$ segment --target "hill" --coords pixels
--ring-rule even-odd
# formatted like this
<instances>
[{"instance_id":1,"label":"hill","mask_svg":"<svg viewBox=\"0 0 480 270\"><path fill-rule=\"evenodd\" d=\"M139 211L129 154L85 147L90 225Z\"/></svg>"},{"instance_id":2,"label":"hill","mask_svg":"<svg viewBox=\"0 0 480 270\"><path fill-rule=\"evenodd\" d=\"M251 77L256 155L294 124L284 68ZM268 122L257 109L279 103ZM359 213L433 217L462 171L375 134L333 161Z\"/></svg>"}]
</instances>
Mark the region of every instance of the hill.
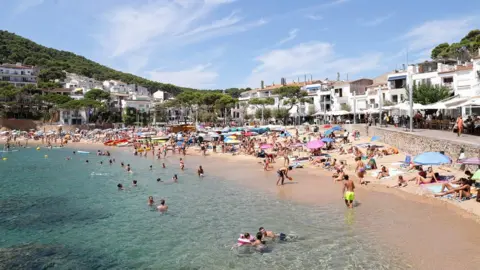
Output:
<instances>
[{"instance_id":1,"label":"hill","mask_svg":"<svg viewBox=\"0 0 480 270\"><path fill-rule=\"evenodd\" d=\"M134 83L148 88L150 92L161 90L175 95L186 90L196 90L168 84L161 83L149 80L132 74L121 72L95 62L84 57L70 52L58 50L40 45L30 40L10 32L0 30L0 63L22 63L26 65L36 65L43 69L60 70L64 70L68 72L79 74L96 79L101 81L109 79L121 80L126 83L132 84Z\"/></svg>"},{"instance_id":2,"label":"hill","mask_svg":"<svg viewBox=\"0 0 480 270\"><path fill-rule=\"evenodd\" d=\"M479 55L480 41L480 30L476 29L471 31L463 38L458 42L450 44L446 43L442 43L438 45L432 50L431 54L431 58L436 60L445 59L450 59L466 61L470 60L471 58Z\"/></svg>"}]
</instances>

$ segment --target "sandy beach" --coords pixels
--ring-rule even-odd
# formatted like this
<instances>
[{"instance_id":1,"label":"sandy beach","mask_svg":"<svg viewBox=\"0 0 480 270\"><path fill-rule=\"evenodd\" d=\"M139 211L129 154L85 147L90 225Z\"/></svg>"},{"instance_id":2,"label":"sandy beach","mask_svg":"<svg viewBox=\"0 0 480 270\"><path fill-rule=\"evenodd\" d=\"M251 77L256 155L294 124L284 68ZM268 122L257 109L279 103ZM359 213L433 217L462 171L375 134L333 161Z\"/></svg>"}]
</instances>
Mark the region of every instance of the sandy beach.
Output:
<instances>
[{"instance_id":1,"label":"sandy beach","mask_svg":"<svg viewBox=\"0 0 480 270\"><path fill-rule=\"evenodd\" d=\"M356 195L357 205L353 211L347 209L338 215L344 215L347 223L351 223L354 228L368 233L374 231L382 236L375 241L399 251L402 256L407 256L412 263L412 269L432 269L456 267L460 266L466 269L474 269L473 265L480 262L480 260L460 261L456 259L475 250L480 243L480 234L476 233L480 219L480 209L475 200L460 202L446 199L436 198L412 182L405 188L387 188L396 182L396 176L385 180L376 180L371 174L367 174L367 180L372 181L368 186L357 185ZM289 181L283 186L276 186L276 169L283 165L283 158L278 158L272 169L265 172L261 163L262 159L251 156L214 153L210 152L206 157L201 155L198 147L190 147L185 158L186 167L194 170L201 164L208 175L213 175L242 184L250 188L274 194L281 200L288 200L319 207L332 204L343 204L342 183L332 181L332 172L312 166L292 170L293 181ZM69 149L94 151L107 149L113 153L118 151L134 153L132 148L107 147L100 143L83 141L66 144ZM394 166L406 158L404 153L379 158L376 165ZM332 151L329 155L348 162L346 173L354 177L354 161L351 155L341 156ZM174 164L181 155L168 153L167 161ZM452 168L446 168L448 174L461 176L461 172ZM150 154L146 160L162 163L165 159L158 160ZM361 137L355 144L368 142L369 138ZM37 141L28 141L31 148L41 144ZM448 253L448 257L438 257ZM409 178L412 174L404 174Z\"/></svg>"}]
</instances>

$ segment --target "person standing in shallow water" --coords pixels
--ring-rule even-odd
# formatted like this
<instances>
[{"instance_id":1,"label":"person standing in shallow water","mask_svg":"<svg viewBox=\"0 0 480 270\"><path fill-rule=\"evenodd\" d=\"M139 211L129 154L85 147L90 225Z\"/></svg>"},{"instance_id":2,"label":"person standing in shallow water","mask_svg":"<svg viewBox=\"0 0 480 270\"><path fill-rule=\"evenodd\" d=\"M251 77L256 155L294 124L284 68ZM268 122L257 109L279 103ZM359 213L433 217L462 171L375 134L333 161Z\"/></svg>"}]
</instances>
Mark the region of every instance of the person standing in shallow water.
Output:
<instances>
[{"instance_id":1,"label":"person standing in shallow water","mask_svg":"<svg viewBox=\"0 0 480 270\"><path fill-rule=\"evenodd\" d=\"M165 204L165 200L163 198L160 202L160 204L161 205L157 206L158 211L163 213L167 212L168 208L169 207Z\"/></svg>"},{"instance_id":2,"label":"person standing in shallow water","mask_svg":"<svg viewBox=\"0 0 480 270\"><path fill-rule=\"evenodd\" d=\"M350 180L348 175L344 175L343 181L344 179L344 185L342 191L342 195L345 201L346 206L350 208L353 208L354 198L355 200L355 195L354 191L355 187L354 182L351 180Z\"/></svg>"}]
</instances>

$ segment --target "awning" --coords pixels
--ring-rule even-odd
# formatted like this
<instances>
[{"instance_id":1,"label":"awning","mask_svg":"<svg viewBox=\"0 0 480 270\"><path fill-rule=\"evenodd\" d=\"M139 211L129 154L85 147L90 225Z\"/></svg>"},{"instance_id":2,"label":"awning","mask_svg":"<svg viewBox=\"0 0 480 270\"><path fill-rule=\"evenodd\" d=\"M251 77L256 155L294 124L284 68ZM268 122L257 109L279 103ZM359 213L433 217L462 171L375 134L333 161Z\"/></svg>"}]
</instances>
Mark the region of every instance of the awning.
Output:
<instances>
[{"instance_id":1,"label":"awning","mask_svg":"<svg viewBox=\"0 0 480 270\"><path fill-rule=\"evenodd\" d=\"M403 76L399 76L389 77L388 80L389 81L399 80L406 79L407 76L405 75L401 75Z\"/></svg>"}]
</instances>

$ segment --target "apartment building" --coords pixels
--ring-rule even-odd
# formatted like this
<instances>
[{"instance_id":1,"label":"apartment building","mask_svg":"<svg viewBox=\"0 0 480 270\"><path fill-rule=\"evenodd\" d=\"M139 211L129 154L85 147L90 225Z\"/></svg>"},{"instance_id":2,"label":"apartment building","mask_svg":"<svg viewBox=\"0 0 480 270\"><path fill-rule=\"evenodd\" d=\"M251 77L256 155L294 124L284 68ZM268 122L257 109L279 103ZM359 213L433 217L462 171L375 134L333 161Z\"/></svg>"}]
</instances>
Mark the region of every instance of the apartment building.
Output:
<instances>
[{"instance_id":1,"label":"apartment building","mask_svg":"<svg viewBox=\"0 0 480 270\"><path fill-rule=\"evenodd\" d=\"M38 69L33 66L22 65L20 62L15 64L0 64L0 80L8 82L12 84L17 87L22 87L29 84L33 85L37 85L37 81Z\"/></svg>"}]
</instances>

